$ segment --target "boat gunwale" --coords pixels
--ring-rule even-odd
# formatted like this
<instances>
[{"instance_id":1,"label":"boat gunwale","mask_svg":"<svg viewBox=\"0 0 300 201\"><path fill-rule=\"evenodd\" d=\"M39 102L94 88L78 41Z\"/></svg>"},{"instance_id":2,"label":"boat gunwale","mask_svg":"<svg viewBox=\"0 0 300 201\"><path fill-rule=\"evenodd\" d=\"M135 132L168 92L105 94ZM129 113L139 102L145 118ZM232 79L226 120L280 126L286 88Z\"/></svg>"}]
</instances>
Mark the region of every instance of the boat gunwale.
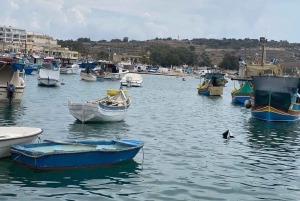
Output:
<instances>
[{"instance_id":1,"label":"boat gunwale","mask_svg":"<svg viewBox=\"0 0 300 201\"><path fill-rule=\"evenodd\" d=\"M13 140L22 139L26 138L33 137L42 133L43 131L43 129L38 128L41 130L37 132L38 131L36 131L32 134L24 136L17 137L13 137L2 139L0 137L0 142L8 141Z\"/></svg>"},{"instance_id":2,"label":"boat gunwale","mask_svg":"<svg viewBox=\"0 0 300 201\"><path fill-rule=\"evenodd\" d=\"M141 141L139 141L143 143L139 145L131 145L132 146L125 149L117 149L113 150L105 149L83 150L77 151L78 150L72 151L63 151L65 150L59 151L54 151L46 153L45 152L37 151L28 150L34 147L25 147L21 145L16 145L11 147L10 152L13 153L23 155L27 157L34 158L38 158L55 155L75 154L79 154L91 152L97 152L101 153L102 152L107 153L111 153L124 152L136 149L140 149L144 146L145 142ZM38 143L41 144L56 145L60 145L60 143L50 142L46 142L48 143ZM120 141L115 142L113 139L112 142L118 143L123 144L130 145L125 143L119 142ZM82 142L83 141L74 141L76 142L81 142L82 145ZM76 146L75 144L71 146ZM69 142L73 142L73 141L69 141ZM81 145L77 145L80 146L82 146ZM106 141L109 142L111 141ZM31 153L32 155L29 154Z\"/></svg>"}]
</instances>

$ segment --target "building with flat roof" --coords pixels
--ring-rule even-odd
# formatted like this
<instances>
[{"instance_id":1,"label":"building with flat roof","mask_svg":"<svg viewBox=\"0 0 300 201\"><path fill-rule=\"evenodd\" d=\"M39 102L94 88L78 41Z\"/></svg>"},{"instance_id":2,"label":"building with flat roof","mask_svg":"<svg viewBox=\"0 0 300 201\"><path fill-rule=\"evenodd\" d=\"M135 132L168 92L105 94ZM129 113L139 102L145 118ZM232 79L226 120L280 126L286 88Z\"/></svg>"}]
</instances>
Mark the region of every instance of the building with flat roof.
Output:
<instances>
[{"instance_id":1,"label":"building with flat roof","mask_svg":"<svg viewBox=\"0 0 300 201\"><path fill-rule=\"evenodd\" d=\"M24 47L26 46L22 47L25 43L27 39L27 34L25 29L20 29L9 26L0 26L0 50L2 50L2 52L11 50L9 51L19 52L23 50L24 53L25 51Z\"/></svg>"},{"instance_id":2,"label":"building with flat roof","mask_svg":"<svg viewBox=\"0 0 300 201\"><path fill-rule=\"evenodd\" d=\"M9 26L0 26L0 52L21 52L25 54L30 54L39 52L40 53L51 56L62 58L78 59L78 51L70 51L69 48L65 48L57 44L57 40L54 40L53 37L43 33L33 32L28 32L24 29L20 29Z\"/></svg>"}]
</instances>

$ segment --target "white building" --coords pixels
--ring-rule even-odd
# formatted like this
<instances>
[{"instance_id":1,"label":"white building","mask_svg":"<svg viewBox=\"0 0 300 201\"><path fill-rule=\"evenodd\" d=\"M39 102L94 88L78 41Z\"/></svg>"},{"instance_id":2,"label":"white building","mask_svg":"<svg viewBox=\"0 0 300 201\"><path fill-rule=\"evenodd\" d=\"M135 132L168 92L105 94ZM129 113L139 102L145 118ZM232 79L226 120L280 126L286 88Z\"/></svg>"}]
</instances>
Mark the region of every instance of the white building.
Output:
<instances>
[{"instance_id":1,"label":"white building","mask_svg":"<svg viewBox=\"0 0 300 201\"><path fill-rule=\"evenodd\" d=\"M0 26L0 52L21 52L27 54L39 52L45 55L67 58L76 59L78 58L78 51L70 51L69 48L63 48L57 44L57 40L55 40L50 36L46 34L33 32L28 32L24 29L20 29L9 26Z\"/></svg>"},{"instance_id":2,"label":"white building","mask_svg":"<svg viewBox=\"0 0 300 201\"><path fill-rule=\"evenodd\" d=\"M25 29L20 29L9 26L0 26L0 49L2 52L7 51L19 52L21 51L25 52L25 45L24 45L27 39L27 34Z\"/></svg>"}]
</instances>

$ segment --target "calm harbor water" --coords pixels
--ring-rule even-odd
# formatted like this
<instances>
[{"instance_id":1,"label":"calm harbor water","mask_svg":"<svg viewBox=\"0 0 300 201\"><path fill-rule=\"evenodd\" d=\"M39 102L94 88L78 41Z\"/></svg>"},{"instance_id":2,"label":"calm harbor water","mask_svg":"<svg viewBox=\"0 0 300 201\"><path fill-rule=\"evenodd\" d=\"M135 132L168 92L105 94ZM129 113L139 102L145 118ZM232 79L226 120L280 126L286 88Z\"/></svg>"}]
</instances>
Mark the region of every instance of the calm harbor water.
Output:
<instances>
[{"instance_id":1,"label":"calm harbor water","mask_svg":"<svg viewBox=\"0 0 300 201\"><path fill-rule=\"evenodd\" d=\"M243 107L231 104L230 92L235 84L231 81L226 85L223 97L210 97L198 96L196 88L199 80L188 76L185 82L180 78L156 75L142 75L144 79L143 86L139 88L126 88L132 99L132 104L123 122L83 124L75 120L68 111L67 98L80 102L95 99L103 96L108 88L119 88L119 81L89 82L81 81L78 75L61 75L65 84L55 88L50 88L37 86L36 75L27 76L26 81L27 85L22 102L10 105L4 103L0 103L0 126L31 126L43 128L44 132L40 135L41 139L108 139L125 138L136 139L145 141L145 146L132 161L108 167L49 171L34 170L13 162L9 159L0 160L0 200L93 200L97 199L106 200L261 200L299 200L300 194L300 123L266 123L251 118L250 111ZM228 140L224 140L221 135L227 128L231 130L235 138Z\"/></svg>"}]
</instances>

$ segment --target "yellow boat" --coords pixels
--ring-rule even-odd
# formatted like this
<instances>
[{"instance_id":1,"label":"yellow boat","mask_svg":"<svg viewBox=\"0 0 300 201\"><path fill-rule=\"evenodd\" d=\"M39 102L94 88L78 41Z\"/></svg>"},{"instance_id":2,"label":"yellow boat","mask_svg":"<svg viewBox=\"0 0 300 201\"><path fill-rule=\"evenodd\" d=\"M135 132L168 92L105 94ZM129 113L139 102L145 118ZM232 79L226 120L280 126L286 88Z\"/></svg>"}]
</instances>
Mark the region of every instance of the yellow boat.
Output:
<instances>
[{"instance_id":1,"label":"yellow boat","mask_svg":"<svg viewBox=\"0 0 300 201\"><path fill-rule=\"evenodd\" d=\"M107 95L113 96L117 94L119 91L119 89L107 89L106 92L107 90ZM124 94L125 94L128 92L125 90L123 90Z\"/></svg>"}]
</instances>

